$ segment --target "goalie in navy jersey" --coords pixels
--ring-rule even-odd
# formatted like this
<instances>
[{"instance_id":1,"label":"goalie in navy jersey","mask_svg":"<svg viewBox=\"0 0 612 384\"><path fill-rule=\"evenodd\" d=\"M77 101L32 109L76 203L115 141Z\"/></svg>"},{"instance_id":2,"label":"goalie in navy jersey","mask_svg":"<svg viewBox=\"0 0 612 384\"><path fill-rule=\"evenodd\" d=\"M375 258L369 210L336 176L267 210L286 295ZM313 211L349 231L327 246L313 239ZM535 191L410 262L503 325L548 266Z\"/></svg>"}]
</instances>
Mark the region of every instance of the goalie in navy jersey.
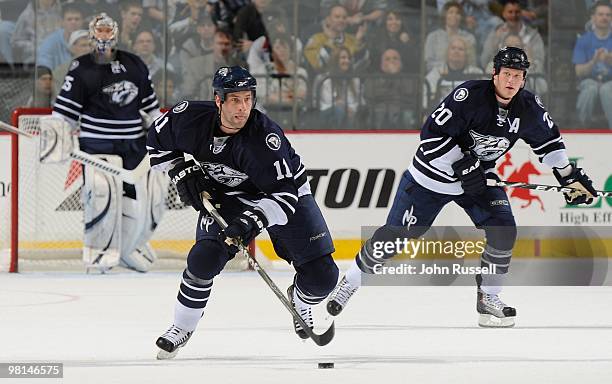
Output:
<instances>
[{"instance_id":1,"label":"goalie in navy jersey","mask_svg":"<svg viewBox=\"0 0 612 384\"><path fill-rule=\"evenodd\" d=\"M569 162L559 130L544 107L539 97L523 89L529 66L528 58L522 48L504 47L495 55L492 79L469 81L462 84L449 94L427 119L421 131L421 141L413 160L402 177L385 225L377 229L371 238L365 242L349 269L331 294L327 306L328 312L334 316L340 313L361 284L362 273L374 273L374 267L393 257L395 253L378 254L372 249L377 242L401 239L417 239L427 231L443 207L453 201L462 207L476 226L485 230L486 244L481 257L481 265L496 273L477 275L477 309L480 327L509 327L514 325L516 310L502 302L499 295L509 268L517 231L510 204L504 188L487 186L487 179L501 180L495 172L495 162L512 148L517 139L521 139L529 145L542 163L551 167L560 185L574 188L579 191L564 194L568 204L590 204L596 194L591 181L582 169Z\"/></svg>"},{"instance_id":2,"label":"goalie in navy jersey","mask_svg":"<svg viewBox=\"0 0 612 384\"><path fill-rule=\"evenodd\" d=\"M52 118L60 118L68 127L62 132L78 131L78 140L81 151L100 156L106 161L132 171L140 165L140 169L147 169L145 121L151 121L160 114L158 101L146 66L138 56L115 48L119 32L117 23L103 12L93 18L89 25L89 35L92 51L73 60L71 64L53 108ZM119 179L90 166L84 166L83 206L85 226L84 235L83 260L87 268L95 268L105 271L117 265L121 265L140 272L148 272L156 258L155 252L148 243L164 212L168 180L157 172L148 172L133 184L124 183Z\"/></svg>"},{"instance_id":3,"label":"goalie in navy jersey","mask_svg":"<svg viewBox=\"0 0 612 384\"><path fill-rule=\"evenodd\" d=\"M177 188L181 201L200 212L196 233L196 240L187 257L187 266L182 275L175 308L174 323L157 341L159 359L172 358L191 336L204 312L212 287L214 278L237 253L236 247L225 244L226 238L237 239L246 245L263 230L267 229L276 252L283 259L293 264L296 271L293 284L289 287L288 295L297 311L308 325L313 326L311 307L325 299L337 283L338 269L331 255L334 251L331 236L324 219L311 193L304 166L279 126L256 108L256 80L244 67L219 67L213 78L214 101L182 101L155 121L148 134L147 147L153 168L166 171ZM210 195L220 214L229 223L224 232L204 208L200 195L203 190ZM300 325L294 322L296 333L302 338L308 337Z\"/></svg>"}]
</instances>

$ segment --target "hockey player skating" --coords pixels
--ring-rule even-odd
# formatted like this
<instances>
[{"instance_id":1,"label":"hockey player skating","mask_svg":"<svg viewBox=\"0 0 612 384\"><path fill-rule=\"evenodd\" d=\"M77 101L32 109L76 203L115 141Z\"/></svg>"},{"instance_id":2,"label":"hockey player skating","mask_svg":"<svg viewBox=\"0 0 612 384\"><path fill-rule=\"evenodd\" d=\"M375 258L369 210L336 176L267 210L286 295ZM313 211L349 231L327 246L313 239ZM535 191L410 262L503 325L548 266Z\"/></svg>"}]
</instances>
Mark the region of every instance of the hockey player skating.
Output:
<instances>
[{"instance_id":1,"label":"hockey player skating","mask_svg":"<svg viewBox=\"0 0 612 384\"><path fill-rule=\"evenodd\" d=\"M154 92L146 65L135 55L115 48L118 32L117 23L103 13L94 17L89 26L89 35L93 49L91 53L76 58L71 64L53 108L53 115L65 120L72 130L79 130L79 143L81 151L98 155L107 161L129 170L135 169L146 156L146 136L141 115L151 120L160 114L157 98ZM84 166L83 200L85 224L83 259L87 268L98 268L103 271L119 264L141 272L148 271L157 256L147 242L161 218L164 208L164 195L167 188L167 180L157 172L150 172L133 184L124 183L119 179L99 171L92 167Z\"/></svg>"},{"instance_id":2,"label":"hockey player skating","mask_svg":"<svg viewBox=\"0 0 612 384\"><path fill-rule=\"evenodd\" d=\"M331 295L327 305L328 313L338 315L361 284L362 273L373 273L374 266L394 256L391 252L376 259L372 246L379 241L387 241L399 238L417 239L427 231L443 207L453 201L462 207L476 226L485 230L487 243L481 258L481 266L490 268L494 264L496 273L477 275L477 311L479 315L479 325L491 327L509 327L514 325L516 310L502 302L499 296L509 267L516 236L516 225L506 193L501 187L487 187L487 178L499 180L495 172L495 161L509 151L519 138L530 146L541 162L551 167L559 183L584 192L564 193L567 204L591 203L596 193L589 178L582 169L569 162L559 130L544 107L539 97L523 89L529 63L524 50L506 46L495 55L492 80L467 81L450 93L428 118L421 131L421 141L412 162L402 177L385 225L377 229L361 248L354 261Z\"/></svg>"},{"instance_id":3,"label":"hockey player skating","mask_svg":"<svg viewBox=\"0 0 612 384\"><path fill-rule=\"evenodd\" d=\"M338 277L338 269L331 255L334 249L329 230L311 193L305 172L305 167L278 125L254 107L256 100L256 81L246 69L235 66L218 68L213 79L214 102L202 101L182 101L170 111L157 119L148 134L147 146L153 168L167 171L183 202L200 211L196 232L196 241L187 257L187 266L182 275L174 311L174 323L157 341L159 359L172 358L191 336L204 312L215 277L236 254L237 248L226 243L226 239L237 239L246 245L263 230L267 229L277 254L294 266L296 273L288 294L296 310L308 325L313 326L312 306L324 300L334 287ZM208 192L221 215L230 225L223 231L205 210L199 194L204 191ZM300 325L294 322L295 331L302 338L308 337ZM194 159L187 159L185 154L191 155Z\"/></svg>"}]
</instances>

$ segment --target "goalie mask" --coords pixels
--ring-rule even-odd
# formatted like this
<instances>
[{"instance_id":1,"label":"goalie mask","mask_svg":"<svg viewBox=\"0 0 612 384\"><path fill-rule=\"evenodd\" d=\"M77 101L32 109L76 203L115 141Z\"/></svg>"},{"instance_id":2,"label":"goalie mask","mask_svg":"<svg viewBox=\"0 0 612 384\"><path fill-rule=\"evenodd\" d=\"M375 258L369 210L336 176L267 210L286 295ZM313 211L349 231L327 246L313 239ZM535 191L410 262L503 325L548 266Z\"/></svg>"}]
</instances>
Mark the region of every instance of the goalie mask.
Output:
<instances>
[{"instance_id":1,"label":"goalie mask","mask_svg":"<svg viewBox=\"0 0 612 384\"><path fill-rule=\"evenodd\" d=\"M93 18L89 25L89 37L94 46L94 54L96 58L104 61L108 61L108 57L109 55L115 47L117 41L118 29L117 23L109 16L105 13L101 13Z\"/></svg>"}]
</instances>

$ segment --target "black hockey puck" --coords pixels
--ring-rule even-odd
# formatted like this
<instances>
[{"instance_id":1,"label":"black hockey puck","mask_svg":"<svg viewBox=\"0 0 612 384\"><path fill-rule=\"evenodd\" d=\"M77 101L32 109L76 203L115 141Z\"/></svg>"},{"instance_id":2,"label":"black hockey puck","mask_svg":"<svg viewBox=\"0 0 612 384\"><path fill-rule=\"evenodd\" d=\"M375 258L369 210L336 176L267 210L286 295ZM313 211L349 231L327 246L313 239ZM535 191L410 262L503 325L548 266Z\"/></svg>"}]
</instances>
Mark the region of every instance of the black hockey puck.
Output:
<instances>
[{"instance_id":1,"label":"black hockey puck","mask_svg":"<svg viewBox=\"0 0 612 384\"><path fill-rule=\"evenodd\" d=\"M320 362L322 363L318 363L318 368L321 369L327 369L334 368L334 363L332 362Z\"/></svg>"}]
</instances>

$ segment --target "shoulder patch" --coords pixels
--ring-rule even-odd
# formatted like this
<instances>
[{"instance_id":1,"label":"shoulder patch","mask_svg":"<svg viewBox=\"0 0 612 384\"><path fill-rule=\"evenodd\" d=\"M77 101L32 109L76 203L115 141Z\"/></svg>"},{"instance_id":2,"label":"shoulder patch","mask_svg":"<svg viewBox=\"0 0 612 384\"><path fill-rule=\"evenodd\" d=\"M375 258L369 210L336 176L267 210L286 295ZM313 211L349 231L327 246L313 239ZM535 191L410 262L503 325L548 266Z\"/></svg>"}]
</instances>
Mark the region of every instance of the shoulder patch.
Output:
<instances>
[{"instance_id":1,"label":"shoulder patch","mask_svg":"<svg viewBox=\"0 0 612 384\"><path fill-rule=\"evenodd\" d=\"M465 88L463 87L456 90L453 95L453 99L458 102L460 102L466 99L468 99L467 98L469 94L468 90Z\"/></svg>"},{"instance_id":2,"label":"shoulder patch","mask_svg":"<svg viewBox=\"0 0 612 384\"><path fill-rule=\"evenodd\" d=\"M266 145L271 149L275 151L279 150L281 146L281 140L279 136L275 133L269 133L266 137L265 142L266 140Z\"/></svg>"},{"instance_id":3,"label":"shoulder patch","mask_svg":"<svg viewBox=\"0 0 612 384\"><path fill-rule=\"evenodd\" d=\"M185 100L186 101L183 101L177 105L172 109L172 112L176 114L180 113L187 109L189 103Z\"/></svg>"},{"instance_id":4,"label":"shoulder patch","mask_svg":"<svg viewBox=\"0 0 612 384\"><path fill-rule=\"evenodd\" d=\"M535 95L535 100L538 105L543 109L545 109L545 108L539 96L537 95Z\"/></svg>"},{"instance_id":5,"label":"shoulder patch","mask_svg":"<svg viewBox=\"0 0 612 384\"><path fill-rule=\"evenodd\" d=\"M72 71L78 67L80 63L79 62L78 60L73 60L70 65L68 72Z\"/></svg>"}]
</instances>

